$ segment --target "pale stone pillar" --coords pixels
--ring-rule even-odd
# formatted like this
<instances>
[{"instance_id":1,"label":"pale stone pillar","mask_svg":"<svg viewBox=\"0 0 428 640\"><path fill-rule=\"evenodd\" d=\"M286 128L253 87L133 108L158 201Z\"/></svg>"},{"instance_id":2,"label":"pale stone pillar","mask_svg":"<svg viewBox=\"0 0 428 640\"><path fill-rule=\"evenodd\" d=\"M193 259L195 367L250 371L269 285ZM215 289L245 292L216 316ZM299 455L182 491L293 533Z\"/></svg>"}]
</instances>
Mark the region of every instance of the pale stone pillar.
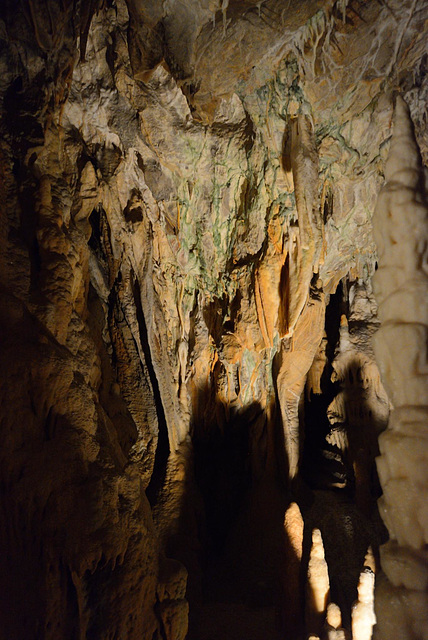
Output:
<instances>
[{"instance_id":1,"label":"pale stone pillar","mask_svg":"<svg viewBox=\"0 0 428 640\"><path fill-rule=\"evenodd\" d=\"M314 529L312 535L312 545L309 562L308 569L306 589L306 632L320 635L324 623L330 591L328 568L324 553L324 548L321 533L319 529Z\"/></svg>"},{"instance_id":2,"label":"pale stone pillar","mask_svg":"<svg viewBox=\"0 0 428 640\"><path fill-rule=\"evenodd\" d=\"M384 494L379 501L380 512L389 531L390 541L380 549L381 565L386 575L377 580L376 593L377 637L383 640L428 640L428 471L428 373L427 350L428 326L428 212L424 183L424 174L408 108L404 100L398 95L394 117L394 128L389 157L385 167L386 183L379 196L374 217L374 233L379 255L379 268L373 279L374 289L379 306L379 315L382 325L376 337L375 350L383 381L394 407L388 428L379 439L381 455L376 462Z\"/></svg>"}]
</instances>

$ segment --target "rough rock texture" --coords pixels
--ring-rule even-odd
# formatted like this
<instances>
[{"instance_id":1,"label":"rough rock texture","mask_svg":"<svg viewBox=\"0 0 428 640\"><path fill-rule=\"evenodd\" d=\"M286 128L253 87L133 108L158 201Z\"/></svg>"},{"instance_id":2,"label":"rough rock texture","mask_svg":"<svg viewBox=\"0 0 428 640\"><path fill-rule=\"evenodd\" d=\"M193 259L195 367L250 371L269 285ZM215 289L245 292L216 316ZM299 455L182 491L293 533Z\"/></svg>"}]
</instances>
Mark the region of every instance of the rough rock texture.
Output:
<instances>
[{"instance_id":1,"label":"rough rock texture","mask_svg":"<svg viewBox=\"0 0 428 640\"><path fill-rule=\"evenodd\" d=\"M284 2L280 0L93 0L77 3L66 0L4 0L0 7L0 325L1 355L0 504L0 636L6 639L115 638L137 640L240 637L251 602L267 606L252 618L255 638L304 636L303 597L312 529L322 530L332 590L347 630L366 548L385 540L374 503L380 492L373 462L378 453L376 437L386 426L390 404L380 381L370 342L378 321L370 283L378 260L370 224L390 142L394 93L401 92L409 105L423 162L428 162L426 4L421 0L312 0ZM397 611L397 628L412 628L413 638L423 637L422 607L426 558L420 548L426 521L416 499L385 519L393 540L382 551L384 568L396 566L395 544L418 571L404 572L414 600L399 607L401 583L384 589L382 611ZM385 469L393 429L385 432L379 473L385 490L385 504L407 488ZM205 594L216 591L222 607L232 572L243 592L222 621ZM410 315L394 321L421 323L407 332L417 351L424 327L410 289L402 306ZM286 565L292 563L297 586L295 632L287 628ZM287 539L286 508L298 502L304 523L300 556L301 526ZM221 585L206 583L219 556L226 575ZM426 486L426 478L416 465L409 473L418 486ZM392 388L389 397L397 408L409 402ZM408 222L399 219L399 235L404 238Z\"/></svg>"},{"instance_id":2,"label":"rough rock texture","mask_svg":"<svg viewBox=\"0 0 428 640\"><path fill-rule=\"evenodd\" d=\"M373 627L376 623L376 616L374 612L374 597L375 575L370 569L366 569L361 573L358 588L358 601L353 605L352 616L352 636L354 640L371 640L373 631Z\"/></svg>"},{"instance_id":3,"label":"rough rock texture","mask_svg":"<svg viewBox=\"0 0 428 640\"><path fill-rule=\"evenodd\" d=\"M390 533L390 541L381 549L381 562L386 576L378 590L377 605L380 638L389 637L392 632L396 638L428 638L427 561L428 524L426 506L427 480L427 434L428 376L426 347L428 284L427 261L428 215L424 176L407 104L399 97L396 104L393 137L385 171L386 183L379 196L375 216L375 235L379 248L379 269L374 279L375 290L379 303L379 313L382 324L376 336L376 353L381 366L382 375L394 406L388 429L380 436L380 455L377 462L384 493L380 501L380 511Z\"/></svg>"}]
</instances>

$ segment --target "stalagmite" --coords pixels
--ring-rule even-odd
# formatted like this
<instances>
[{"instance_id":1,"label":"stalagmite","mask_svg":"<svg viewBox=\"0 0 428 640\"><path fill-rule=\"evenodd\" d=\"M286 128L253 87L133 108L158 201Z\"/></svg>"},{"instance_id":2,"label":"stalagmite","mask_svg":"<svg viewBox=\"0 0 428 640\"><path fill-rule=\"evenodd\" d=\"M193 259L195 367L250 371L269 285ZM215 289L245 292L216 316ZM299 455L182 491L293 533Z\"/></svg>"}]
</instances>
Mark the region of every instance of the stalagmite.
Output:
<instances>
[{"instance_id":1,"label":"stalagmite","mask_svg":"<svg viewBox=\"0 0 428 640\"><path fill-rule=\"evenodd\" d=\"M289 633L297 636L300 630L302 622L302 611L303 607L301 593L301 565L303 541L304 525L303 519L298 505L294 502L289 505L286 511L284 519L285 541L286 546L285 553L286 567L284 573L284 627Z\"/></svg>"},{"instance_id":2,"label":"stalagmite","mask_svg":"<svg viewBox=\"0 0 428 640\"><path fill-rule=\"evenodd\" d=\"M376 617L374 611L374 589L375 577L373 572L369 569L365 569L360 575L358 587L358 601L353 605L352 614L352 632L353 640L371 640L372 636L373 627L376 623Z\"/></svg>"},{"instance_id":3,"label":"stalagmite","mask_svg":"<svg viewBox=\"0 0 428 640\"><path fill-rule=\"evenodd\" d=\"M347 640L347 638L345 630L341 628L342 624L342 618L340 608L336 604L332 602L328 604L326 616L326 620L323 638L325 640Z\"/></svg>"},{"instance_id":4,"label":"stalagmite","mask_svg":"<svg viewBox=\"0 0 428 640\"><path fill-rule=\"evenodd\" d=\"M314 273L318 272L318 264L322 239L322 224L319 210L320 206L317 193L318 175L318 160L313 123L309 117L302 114L291 121L290 161L293 174L298 221L298 230L290 228L289 251L289 271L288 329L291 335L302 311L309 294L309 286Z\"/></svg>"},{"instance_id":5,"label":"stalagmite","mask_svg":"<svg viewBox=\"0 0 428 640\"><path fill-rule=\"evenodd\" d=\"M330 591L330 587L327 563L325 559L323 543L321 533L319 529L314 529L312 533L312 544L308 568L306 591L306 631L320 635L325 618Z\"/></svg>"},{"instance_id":6,"label":"stalagmite","mask_svg":"<svg viewBox=\"0 0 428 640\"><path fill-rule=\"evenodd\" d=\"M340 608L334 603L332 602L328 604L326 616L326 620L329 625L337 629L341 626L342 622L342 618Z\"/></svg>"},{"instance_id":7,"label":"stalagmite","mask_svg":"<svg viewBox=\"0 0 428 640\"><path fill-rule=\"evenodd\" d=\"M376 560L374 556L373 551L371 546L369 546L369 547L366 554L364 562L364 566L365 568L369 568L375 575L376 573Z\"/></svg>"},{"instance_id":8,"label":"stalagmite","mask_svg":"<svg viewBox=\"0 0 428 640\"><path fill-rule=\"evenodd\" d=\"M427 270L428 214L420 156L407 106L404 100L398 95L394 115L394 128L389 157L385 167L386 183L379 196L374 217L374 232L379 254L379 268L374 277L374 289L379 305L379 315L382 325L376 336L375 350L384 383L394 406L388 428L379 439L381 455L376 462L384 494L379 503L381 514L388 528L391 540L381 549L381 566L387 577L381 577L376 592L376 610L378 621L378 637L384 640L394 637L400 640L419 640L428 638L428 560L426 552L428 541L428 513L427 509L428 487L428 374L427 351L428 319L428 274Z\"/></svg>"}]
</instances>

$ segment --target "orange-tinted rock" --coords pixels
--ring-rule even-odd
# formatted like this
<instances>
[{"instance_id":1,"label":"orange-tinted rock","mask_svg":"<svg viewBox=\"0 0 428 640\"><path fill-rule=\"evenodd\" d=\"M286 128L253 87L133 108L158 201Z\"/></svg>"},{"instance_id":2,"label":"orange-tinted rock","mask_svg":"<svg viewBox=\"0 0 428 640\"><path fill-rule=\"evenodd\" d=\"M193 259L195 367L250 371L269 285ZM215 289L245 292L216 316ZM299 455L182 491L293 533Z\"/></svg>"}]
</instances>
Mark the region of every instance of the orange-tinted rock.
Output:
<instances>
[{"instance_id":1,"label":"orange-tinted rock","mask_svg":"<svg viewBox=\"0 0 428 640\"><path fill-rule=\"evenodd\" d=\"M0 9L0 374L1 424L0 625L6 638L59 638L148 640L186 637L189 609L200 594L201 559L225 510L233 520L245 495L257 520L250 549L271 536L282 558L284 511L294 479L299 475L304 425L301 409L305 381L315 394L322 390L324 347L325 305L343 277L354 283L347 299L349 330L333 366L342 387L328 414L334 424L328 442L353 451L359 504L369 506L367 457L376 455L371 437L383 424L386 402L364 331L350 331L375 317L368 286L377 259L371 232L371 216L389 143L392 89L399 87L410 104L423 157L427 154L425 103L425 9L409 0L384 3L306 2L213 0L191 1L124 0L74 3L69 0L4 0ZM427 481L419 443L426 414L419 410L406 416L396 412L391 435L384 435L379 469L385 486L384 515L395 537L410 535L413 548L422 540L427 517L415 498L392 513L387 502L408 492L398 477L413 466L420 485ZM394 587L384 591L397 606L392 617L407 626L408 608L417 611L413 632L418 634L423 621L424 554L392 545L384 553ZM421 283L420 275L400 288L401 306L394 296L382 301L385 319L399 307L401 321L420 322L425 307L411 298ZM285 526L290 535L289 568L296 585L302 521L287 514ZM420 367L418 349L425 329L414 327L405 334L409 349L417 349L410 370ZM378 281L403 283L401 272L378 269ZM274 505L276 529L263 538L269 503ZM392 240L400 240L409 225L400 214ZM408 372L403 363L404 381L393 393L408 392ZM259 556L277 564L268 547ZM394 326L388 339L400 346ZM395 175L394 163L387 164L386 176ZM418 254L411 245L405 260ZM350 433L340 421L346 414ZM205 445L206 459L197 458Z\"/></svg>"}]
</instances>

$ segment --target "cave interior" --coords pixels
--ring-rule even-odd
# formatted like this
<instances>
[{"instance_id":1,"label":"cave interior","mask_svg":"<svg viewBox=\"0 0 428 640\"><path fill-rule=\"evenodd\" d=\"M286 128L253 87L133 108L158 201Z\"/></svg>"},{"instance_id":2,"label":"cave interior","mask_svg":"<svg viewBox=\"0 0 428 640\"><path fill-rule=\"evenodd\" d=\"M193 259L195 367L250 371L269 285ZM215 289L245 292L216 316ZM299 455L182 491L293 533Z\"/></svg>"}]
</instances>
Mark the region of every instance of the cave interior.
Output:
<instances>
[{"instance_id":1,"label":"cave interior","mask_svg":"<svg viewBox=\"0 0 428 640\"><path fill-rule=\"evenodd\" d=\"M426 189L428 182L428 4L423 0L162 0L1 0L0 17L0 640L428 640L428 211Z\"/></svg>"}]
</instances>

